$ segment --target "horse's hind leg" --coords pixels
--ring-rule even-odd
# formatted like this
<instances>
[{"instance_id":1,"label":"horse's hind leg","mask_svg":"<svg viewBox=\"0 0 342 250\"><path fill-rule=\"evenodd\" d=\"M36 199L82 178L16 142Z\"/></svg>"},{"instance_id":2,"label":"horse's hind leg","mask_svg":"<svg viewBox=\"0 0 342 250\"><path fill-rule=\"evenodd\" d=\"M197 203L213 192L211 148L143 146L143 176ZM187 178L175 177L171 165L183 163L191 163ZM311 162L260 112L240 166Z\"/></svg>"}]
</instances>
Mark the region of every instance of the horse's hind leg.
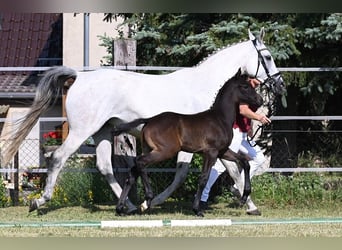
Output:
<instances>
[{"instance_id":1,"label":"horse's hind leg","mask_svg":"<svg viewBox=\"0 0 342 250\"><path fill-rule=\"evenodd\" d=\"M74 136L71 130L66 140L52 155L50 159L48 159L48 169L45 187L44 186L44 191L41 197L37 199L32 200L29 209L29 213L35 210L46 203L47 201L51 200L55 184L59 173L63 167L65 163L72 153L74 153L80 146L84 140Z\"/></svg>"},{"instance_id":2,"label":"horse's hind leg","mask_svg":"<svg viewBox=\"0 0 342 250\"><path fill-rule=\"evenodd\" d=\"M250 170L250 166L248 161L250 160L248 156L243 154L233 152L229 148L222 157L222 159L221 159L223 163L226 167L229 173L236 183L237 186L241 194L242 194L241 201L242 204L245 204L251 192ZM224 160L232 161L239 165L244 171L244 182L238 177L240 177L240 173L237 168L229 168L228 165Z\"/></svg>"},{"instance_id":3,"label":"horse's hind leg","mask_svg":"<svg viewBox=\"0 0 342 250\"><path fill-rule=\"evenodd\" d=\"M239 171L238 167L235 162L222 159L221 160L222 162L226 168L229 174L232 178L239 192L239 196L237 197L241 198L243 194L244 184L244 173ZM250 195L247 198L246 202L247 208L247 214L252 215L261 215L261 214L257 207L254 203ZM251 177L249 178L252 178L252 174Z\"/></svg>"},{"instance_id":4,"label":"horse's hind leg","mask_svg":"<svg viewBox=\"0 0 342 250\"><path fill-rule=\"evenodd\" d=\"M230 176L233 180L239 192L240 193L235 195L240 199L242 198L244 187L244 182L242 178L241 179L241 174L237 165L234 161L229 161L224 159L220 159L222 163L225 167ZM243 205L242 203L241 206Z\"/></svg>"}]
</instances>

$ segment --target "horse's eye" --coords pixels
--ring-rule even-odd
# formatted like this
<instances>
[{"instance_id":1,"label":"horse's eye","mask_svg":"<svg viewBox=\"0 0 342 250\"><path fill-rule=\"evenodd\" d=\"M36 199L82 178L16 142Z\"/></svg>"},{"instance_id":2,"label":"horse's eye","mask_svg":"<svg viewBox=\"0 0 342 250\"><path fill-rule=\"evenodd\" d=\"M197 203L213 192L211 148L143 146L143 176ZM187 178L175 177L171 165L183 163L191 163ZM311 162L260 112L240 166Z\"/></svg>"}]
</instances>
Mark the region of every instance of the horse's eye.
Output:
<instances>
[{"instance_id":1,"label":"horse's eye","mask_svg":"<svg viewBox=\"0 0 342 250\"><path fill-rule=\"evenodd\" d=\"M265 55L266 60L271 60L272 59L271 55L267 55L266 57Z\"/></svg>"}]
</instances>

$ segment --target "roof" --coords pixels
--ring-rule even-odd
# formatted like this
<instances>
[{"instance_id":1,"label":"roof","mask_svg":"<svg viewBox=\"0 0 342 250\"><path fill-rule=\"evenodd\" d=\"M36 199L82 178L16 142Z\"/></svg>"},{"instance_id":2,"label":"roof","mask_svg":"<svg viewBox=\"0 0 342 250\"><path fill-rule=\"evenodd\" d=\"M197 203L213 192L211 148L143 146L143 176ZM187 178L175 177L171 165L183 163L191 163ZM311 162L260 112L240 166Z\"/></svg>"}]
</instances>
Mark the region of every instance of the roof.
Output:
<instances>
[{"instance_id":1,"label":"roof","mask_svg":"<svg viewBox=\"0 0 342 250\"><path fill-rule=\"evenodd\" d=\"M2 13L1 18L0 43L0 67L28 67L41 66L39 67L58 65L62 65L62 14L48 13ZM13 97L13 95L27 93L30 97L35 91L35 87L41 77L35 72L24 72L20 71L16 72L10 71L0 72L0 98Z\"/></svg>"}]
</instances>

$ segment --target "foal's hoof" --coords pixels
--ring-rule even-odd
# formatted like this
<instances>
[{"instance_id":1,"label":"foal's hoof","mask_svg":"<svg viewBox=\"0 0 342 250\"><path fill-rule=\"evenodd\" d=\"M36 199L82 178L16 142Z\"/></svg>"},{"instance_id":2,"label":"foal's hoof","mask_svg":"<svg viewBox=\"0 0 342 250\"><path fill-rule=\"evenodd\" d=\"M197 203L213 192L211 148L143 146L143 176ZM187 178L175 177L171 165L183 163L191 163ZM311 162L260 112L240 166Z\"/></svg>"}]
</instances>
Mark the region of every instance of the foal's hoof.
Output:
<instances>
[{"instance_id":1,"label":"foal's hoof","mask_svg":"<svg viewBox=\"0 0 342 250\"><path fill-rule=\"evenodd\" d=\"M142 203L141 202L140 209L141 214L142 213L146 212L149 208L149 207L146 200Z\"/></svg>"},{"instance_id":2,"label":"foal's hoof","mask_svg":"<svg viewBox=\"0 0 342 250\"><path fill-rule=\"evenodd\" d=\"M122 216L126 215L125 211L124 210L124 206L118 206L117 205L116 210L117 215Z\"/></svg>"},{"instance_id":3,"label":"foal's hoof","mask_svg":"<svg viewBox=\"0 0 342 250\"><path fill-rule=\"evenodd\" d=\"M37 200L35 199L33 200L31 200L30 203L29 208L29 212L32 212L36 210L36 208L37 210L39 206Z\"/></svg>"}]
</instances>

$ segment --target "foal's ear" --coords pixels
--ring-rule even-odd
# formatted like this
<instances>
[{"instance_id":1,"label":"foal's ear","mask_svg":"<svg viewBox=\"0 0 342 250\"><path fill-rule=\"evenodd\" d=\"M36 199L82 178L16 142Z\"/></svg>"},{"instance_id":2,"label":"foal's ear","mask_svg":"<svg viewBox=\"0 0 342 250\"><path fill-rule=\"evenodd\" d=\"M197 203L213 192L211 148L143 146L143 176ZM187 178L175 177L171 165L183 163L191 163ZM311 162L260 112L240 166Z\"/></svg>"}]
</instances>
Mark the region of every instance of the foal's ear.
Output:
<instances>
[{"instance_id":1,"label":"foal's ear","mask_svg":"<svg viewBox=\"0 0 342 250\"><path fill-rule=\"evenodd\" d=\"M241 69L240 67L237 73L236 71L236 75L238 76L241 76Z\"/></svg>"},{"instance_id":2,"label":"foal's ear","mask_svg":"<svg viewBox=\"0 0 342 250\"><path fill-rule=\"evenodd\" d=\"M235 75L235 77L240 77L241 75L241 69L240 67Z\"/></svg>"}]
</instances>

